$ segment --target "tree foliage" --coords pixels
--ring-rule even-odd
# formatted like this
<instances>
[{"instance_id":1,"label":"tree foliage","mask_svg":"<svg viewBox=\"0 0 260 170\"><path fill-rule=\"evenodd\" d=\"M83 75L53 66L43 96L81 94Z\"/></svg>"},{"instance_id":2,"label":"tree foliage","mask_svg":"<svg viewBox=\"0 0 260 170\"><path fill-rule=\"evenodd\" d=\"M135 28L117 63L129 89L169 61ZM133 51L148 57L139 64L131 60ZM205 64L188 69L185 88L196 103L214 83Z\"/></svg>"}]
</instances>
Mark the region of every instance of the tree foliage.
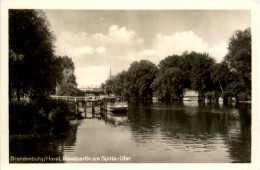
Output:
<instances>
[{"instance_id":1,"label":"tree foliage","mask_svg":"<svg viewBox=\"0 0 260 170\"><path fill-rule=\"evenodd\" d=\"M184 79L183 78L184 75L182 71L178 68L172 68L170 67L165 70L163 74L161 73L159 73L152 85L153 90L154 88L154 93L156 97L157 95L160 99L167 100L171 100L173 99L182 100L183 96Z\"/></svg>"},{"instance_id":2,"label":"tree foliage","mask_svg":"<svg viewBox=\"0 0 260 170\"><path fill-rule=\"evenodd\" d=\"M122 72L115 76L113 80L114 81L112 86L113 90L113 92L117 95L126 96L124 97L128 97L130 96L127 86L128 88L128 84L129 80L128 82L129 77L127 72L126 71L122 71Z\"/></svg>"},{"instance_id":3,"label":"tree foliage","mask_svg":"<svg viewBox=\"0 0 260 170\"><path fill-rule=\"evenodd\" d=\"M18 101L20 101L20 92L22 89L20 88L26 88L22 86L22 71L24 63L23 64L24 56L20 54L21 55L14 53L14 52L11 48L9 51L9 74L10 78L9 87L9 95L11 99L14 95L14 93L16 93ZM12 89L16 89L15 91Z\"/></svg>"},{"instance_id":4,"label":"tree foliage","mask_svg":"<svg viewBox=\"0 0 260 170\"><path fill-rule=\"evenodd\" d=\"M191 88L202 93L202 94L208 91L213 90L213 83L211 77L212 69L214 65L215 62L213 58L212 58L207 54L202 54L193 52L189 54L192 57L191 64L190 76Z\"/></svg>"},{"instance_id":5,"label":"tree foliage","mask_svg":"<svg viewBox=\"0 0 260 170\"><path fill-rule=\"evenodd\" d=\"M223 93L223 97L226 99L234 97L238 100L251 100L251 32L250 28L243 31L236 31L230 39L228 49L228 53L225 57L224 61L220 63L216 63L213 69L214 70L212 75L213 83L218 84L222 87L221 93Z\"/></svg>"},{"instance_id":6,"label":"tree foliage","mask_svg":"<svg viewBox=\"0 0 260 170\"><path fill-rule=\"evenodd\" d=\"M107 93L112 93L126 97L143 98L151 98L152 96L152 90L151 85L155 77L155 75L157 71L157 67L151 62L147 60L142 60L138 62L137 61L133 62L128 70L129 71L124 71L113 77L107 80L105 84Z\"/></svg>"},{"instance_id":7,"label":"tree foliage","mask_svg":"<svg viewBox=\"0 0 260 170\"><path fill-rule=\"evenodd\" d=\"M155 75L157 71L157 69L156 65L151 62L147 60L142 60L138 62L133 62L128 70L128 76L127 86L129 90L129 94L134 97L142 97L147 98L152 96L152 90L151 85L154 79L155 79Z\"/></svg>"},{"instance_id":8,"label":"tree foliage","mask_svg":"<svg viewBox=\"0 0 260 170\"><path fill-rule=\"evenodd\" d=\"M67 56L62 57L60 56L59 55L58 60L59 61L62 71L62 81L59 83L58 84L56 88L56 93L57 95L68 96L76 96L78 93L77 86L76 77L74 73L75 67L73 62L72 59Z\"/></svg>"},{"instance_id":9,"label":"tree foliage","mask_svg":"<svg viewBox=\"0 0 260 170\"><path fill-rule=\"evenodd\" d=\"M183 96L183 88L192 88L202 93L202 94L212 89L211 71L215 61L210 57L206 54L202 54L194 52L188 53L187 52L180 56L174 55L170 56L162 60L159 64L159 72L153 84L153 88L155 92L155 95L161 98L166 99L173 98L181 100Z\"/></svg>"},{"instance_id":10,"label":"tree foliage","mask_svg":"<svg viewBox=\"0 0 260 170\"><path fill-rule=\"evenodd\" d=\"M167 100L177 99L181 100L183 96L183 90L185 83L185 74L182 68L182 67L184 63L184 59L182 56L172 55L174 56L169 56L162 60L160 62L158 66L159 68L158 75L157 73L156 78L152 84L152 88L154 92L154 95L160 98L160 99Z\"/></svg>"},{"instance_id":11,"label":"tree foliage","mask_svg":"<svg viewBox=\"0 0 260 170\"><path fill-rule=\"evenodd\" d=\"M229 71L228 64L224 61L220 62L222 63L216 63L213 67L211 77L212 78L215 89L216 90L220 92L223 92L226 88L229 83L230 80L232 76L234 76L230 70Z\"/></svg>"},{"instance_id":12,"label":"tree foliage","mask_svg":"<svg viewBox=\"0 0 260 170\"><path fill-rule=\"evenodd\" d=\"M55 88L57 82L61 80L61 70L57 59L54 54L54 37L52 33L49 28L49 24L47 21L43 12L39 10L9 10L9 57L10 79L10 93L16 90L16 94L19 101L20 96L19 95L22 90L24 93L29 94L31 98L38 98L36 97L48 94Z\"/></svg>"},{"instance_id":13,"label":"tree foliage","mask_svg":"<svg viewBox=\"0 0 260 170\"><path fill-rule=\"evenodd\" d=\"M238 85L239 83L241 87L242 85L245 92L246 91L250 96L251 94L251 60L252 62L251 55L251 29L249 28L243 31L236 31L234 35L230 38L228 49L228 53L225 58L225 61L229 64L231 71L235 72L239 79Z\"/></svg>"}]
</instances>

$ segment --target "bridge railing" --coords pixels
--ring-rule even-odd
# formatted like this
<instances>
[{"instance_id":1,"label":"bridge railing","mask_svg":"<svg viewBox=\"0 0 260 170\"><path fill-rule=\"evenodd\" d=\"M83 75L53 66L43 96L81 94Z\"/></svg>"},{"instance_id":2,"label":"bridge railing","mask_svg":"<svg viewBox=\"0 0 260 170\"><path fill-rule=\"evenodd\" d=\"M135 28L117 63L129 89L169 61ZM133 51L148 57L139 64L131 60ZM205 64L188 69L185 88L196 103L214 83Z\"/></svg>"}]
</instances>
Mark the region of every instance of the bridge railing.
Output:
<instances>
[{"instance_id":1,"label":"bridge railing","mask_svg":"<svg viewBox=\"0 0 260 170\"><path fill-rule=\"evenodd\" d=\"M73 101L77 102L78 101L95 101L100 100L104 98L103 96L82 96L78 97L68 96L61 96L51 95L50 97L57 100Z\"/></svg>"}]
</instances>

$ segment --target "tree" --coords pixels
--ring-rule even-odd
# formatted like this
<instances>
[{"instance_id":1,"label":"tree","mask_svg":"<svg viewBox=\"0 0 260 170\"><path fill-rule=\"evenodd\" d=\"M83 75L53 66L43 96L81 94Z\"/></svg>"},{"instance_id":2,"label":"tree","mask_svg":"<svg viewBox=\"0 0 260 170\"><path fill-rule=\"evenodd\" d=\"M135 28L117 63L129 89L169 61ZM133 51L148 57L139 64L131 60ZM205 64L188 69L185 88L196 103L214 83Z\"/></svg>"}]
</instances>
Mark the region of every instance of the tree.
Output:
<instances>
[{"instance_id":1,"label":"tree","mask_svg":"<svg viewBox=\"0 0 260 170\"><path fill-rule=\"evenodd\" d=\"M250 97L251 95L251 45L251 30L252 29L248 28L246 30L242 31L236 31L233 36L229 39L228 53L225 57L225 61L229 64L230 70L236 73L237 74L239 79L237 83Z\"/></svg>"},{"instance_id":2,"label":"tree","mask_svg":"<svg viewBox=\"0 0 260 170\"><path fill-rule=\"evenodd\" d=\"M127 86L129 90L130 95L133 97L149 98L152 97L152 91L153 93L151 86L152 83L155 78L155 75L157 71L157 69L156 65L151 62L147 60L142 60L138 62L137 61L133 62L128 70L127 74L129 75L129 79L127 81Z\"/></svg>"},{"instance_id":3,"label":"tree","mask_svg":"<svg viewBox=\"0 0 260 170\"><path fill-rule=\"evenodd\" d=\"M59 56L58 59L60 66L62 70L62 81L59 83L58 84L56 88L56 94L58 95L62 95L73 96L77 95L78 91L77 88L76 77L74 73L75 67L73 62L72 59L67 56L62 56L64 57Z\"/></svg>"},{"instance_id":4,"label":"tree","mask_svg":"<svg viewBox=\"0 0 260 170\"><path fill-rule=\"evenodd\" d=\"M109 94L109 93L113 93L117 95L120 95L127 98L131 97L138 98L151 98L152 96L153 91L152 90L151 85L155 77L155 75L157 71L157 67L151 62L147 60L142 60L138 62L137 61L133 62L128 70L129 71L123 71L115 76L114 76L105 81L106 92Z\"/></svg>"},{"instance_id":5,"label":"tree","mask_svg":"<svg viewBox=\"0 0 260 170\"><path fill-rule=\"evenodd\" d=\"M32 99L45 95L49 94L55 87L57 82L61 80L62 76L59 64L56 57L54 55L54 37L52 33L49 29L49 24L46 19L45 15L42 11L38 10L9 10L9 52L10 84L10 90L16 89L17 99L20 100L20 92L22 89L24 93L29 94ZM17 60L15 56L23 56ZM19 67L19 72L15 71Z\"/></svg>"},{"instance_id":6,"label":"tree","mask_svg":"<svg viewBox=\"0 0 260 170\"><path fill-rule=\"evenodd\" d=\"M114 89L116 89L114 87L115 83L115 79L113 75L111 78L110 76L110 78L106 80L105 85L105 92L109 95L114 93Z\"/></svg>"},{"instance_id":7,"label":"tree","mask_svg":"<svg viewBox=\"0 0 260 170\"><path fill-rule=\"evenodd\" d=\"M228 64L224 61L220 63L216 63L213 67L211 75L212 81L213 79L213 83L215 86L215 88L216 90L221 92L222 94L225 89L226 85L228 84L230 71L228 67Z\"/></svg>"},{"instance_id":8,"label":"tree","mask_svg":"<svg viewBox=\"0 0 260 170\"><path fill-rule=\"evenodd\" d=\"M159 65L159 73L155 82L154 81L153 89L155 90L155 94L164 98L173 98L181 100L183 94L182 92L184 88L190 88L199 91L200 95L203 96L205 95L203 94L209 91L214 90L214 85L211 77L212 69L216 61L207 54L203 54L194 52L189 53L185 52L182 56L173 55L166 58L161 61ZM165 81L168 81L169 78L169 83L165 83ZM160 85L158 88L156 84ZM167 95L168 92L171 95ZM164 83L164 84L161 85L160 83ZM163 86L170 86L166 87Z\"/></svg>"},{"instance_id":9,"label":"tree","mask_svg":"<svg viewBox=\"0 0 260 170\"><path fill-rule=\"evenodd\" d=\"M182 71L178 68L169 67L163 72L159 72L159 73L154 81L152 85L152 87L154 91L155 96L159 97L160 99L169 100L175 99L180 100L182 100L183 96L184 81L183 77L184 75Z\"/></svg>"},{"instance_id":10,"label":"tree","mask_svg":"<svg viewBox=\"0 0 260 170\"><path fill-rule=\"evenodd\" d=\"M198 91L201 95L203 97L205 93L209 91L214 90L214 87L213 82L211 78L211 75L215 61L215 60L205 53L204 54L193 52L192 53L188 54L192 56L191 63L191 71L190 76L191 88Z\"/></svg>"},{"instance_id":11,"label":"tree","mask_svg":"<svg viewBox=\"0 0 260 170\"><path fill-rule=\"evenodd\" d=\"M122 72L116 75L114 79L113 88L113 90L116 95L121 95L119 96L127 97L127 99L130 95L129 91L128 90L128 84L127 86L128 78L128 73L126 71L122 71Z\"/></svg>"},{"instance_id":12,"label":"tree","mask_svg":"<svg viewBox=\"0 0 260 170\"><path fill-rule=\"evenodd\" d=\"M22 70L24 56L22 55L16 54L11 48L9 51L9 74L11 82L10 80L9 85L9 95L10 99L14 96L15 92L17 96L17 100L20 101L20 93L22 86L22 81L21 68ZM15 89L16 91L12 90Z\"/></svg>"},{"instance_id":13,"label":"tree","mask_svg":"<svg viewBox=\"0 0 260 170\"><path fill-rule=\"evenodd\" d=\"M108 95L112 93L113 94L124 97L129 98L130 96L130 92L128 87L129 79L128 72L124 71L123 71L114 76L113 76L108 79L107 79L105 83L101 85L105 90Z\"/></svg>"},{"instance_id":14,"label":"tree","mask_svg":"<svg viewBox=\"0 0 260 170\"><path fill-rule=\"evenodd\" d=\"M184 58L182 56L174 55L173 56L169 56L162 60L160 62L158 66L160 70L158 70L162 73L164 73L166 69L167 70L169 68L180 68L182 67L184 62Z\"/></svg>"},{"instance_id":15,"label":"tree","mask_svg":"<svg viewBox=\"0 0 260 170\"><path fill-rule=\"evenodd\" d=\"M160 62L158 66L159 68L158 75L157 73L156 78L152 84L152 88L154 92L154 95L164 100L170 100L175 99L182 100L183 96L183 90L185 83L186 79L186 75L183 71L184 57L176 55L172 55L174 56L169 56L162 60Z\"/></svg>"}]
</instances>

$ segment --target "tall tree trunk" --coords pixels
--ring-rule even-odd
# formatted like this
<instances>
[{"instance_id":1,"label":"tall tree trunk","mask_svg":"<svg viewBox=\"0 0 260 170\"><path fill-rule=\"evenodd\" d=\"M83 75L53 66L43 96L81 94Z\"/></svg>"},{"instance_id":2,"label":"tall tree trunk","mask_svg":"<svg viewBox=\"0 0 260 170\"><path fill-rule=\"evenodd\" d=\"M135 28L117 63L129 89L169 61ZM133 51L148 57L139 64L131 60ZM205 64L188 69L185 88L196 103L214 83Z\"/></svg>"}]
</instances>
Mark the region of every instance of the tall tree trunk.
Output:
<instances>
[{"instance_id":1,"label":"tall tree trunk","mask_svg":"<svg viewBox=\"0 0 260 170\"><path fill-rule=\"evenodd\" d=\"M218 81L221 89L222 94L223 93L223 89L221 84L220 81Z\"/></svg>"}]
</instances>

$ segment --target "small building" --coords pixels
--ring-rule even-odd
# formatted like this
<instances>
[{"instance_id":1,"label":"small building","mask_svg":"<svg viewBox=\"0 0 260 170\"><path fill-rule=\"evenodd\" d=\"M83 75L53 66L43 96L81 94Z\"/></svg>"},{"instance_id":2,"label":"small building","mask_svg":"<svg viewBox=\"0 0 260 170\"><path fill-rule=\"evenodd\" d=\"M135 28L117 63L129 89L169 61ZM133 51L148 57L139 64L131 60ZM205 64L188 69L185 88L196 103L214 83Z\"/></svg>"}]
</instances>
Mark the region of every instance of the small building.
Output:
<instances>
[{"instance_id":1,"label":"small building","mask_svg":"<svg viewBox=\"0 0 260 170\"><path fill-rule=\"evenodd\" d=\"M183 92L183 101L198 101L199 99L199 93L197 91L189 89L185 89Z\"/></svg>"}]
</instances>

